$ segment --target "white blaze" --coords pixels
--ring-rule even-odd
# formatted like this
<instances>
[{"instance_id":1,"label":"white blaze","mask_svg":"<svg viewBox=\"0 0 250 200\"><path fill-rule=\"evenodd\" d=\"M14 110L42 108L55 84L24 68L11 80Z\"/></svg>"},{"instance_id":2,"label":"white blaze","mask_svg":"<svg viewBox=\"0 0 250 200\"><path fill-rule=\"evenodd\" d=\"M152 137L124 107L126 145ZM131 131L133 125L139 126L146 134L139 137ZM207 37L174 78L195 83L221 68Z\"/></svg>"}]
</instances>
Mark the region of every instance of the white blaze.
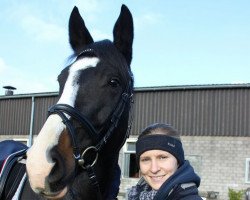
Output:
<instances>
[{"instance_id":1,"label":"white blaze","mask_svg":"<svg viewBox=\"0 0 250 200\"><path fill-rule=\"evenodd\" d=\"M66 82L64 88L63 92L58 102L58 104L63 103L63 104L67 104L71 106L74 106L75 101L79 86L77 83L78 79L79 79L80 71L86 69L90 67L95 67L99 61L99 59L95 57L91 58L85 58L78 61L71 66L69 70L69 74Z\"/></svg>"},{"instance_id":2,"label":"white blaze","mask_svg":"<svg viewBox=\"0 0 250 200\"><path fill-rule=\"evenodd\" d=\"M59 138L62 132L66 127L64 123L62 123L62 119L56 114L51 114L48 118L45 123L34 143L27 153L27 161L26 166L29 177L30 184L33 190L36 191L36 188L45 188L45 179L49 174L54 165L55 164L47 153L49 152L52 147L58 144ZM99 59L95 57L90 58L86 57L78 60L71 66L69 70L69 74L66 82L64 88L63 92L58 102L59 103L67 104L71 106L74 106L78 90L79 89L78 80L80 73L80 71L86 69L90 67L95 67L99 61Z\"/></svg>"},{"instance_id":3,"label":"white blaze","mask_svg":"<svg viewBox=\"0 0 250 200\"><path fill-rule=\"evenodd\" d=\"M59 136L63 130L64 130L65 126L62 122L61 118L57 115L51 115L46 121L44 125L31 148L28 150L27 155L26 167L28 172L30 183L34 191L37 188L44 188L45 184L44 180L49 174L54 165L54 164L51 159L47 155L47 150L49 150L55 145L58 143Z\"/></svg>"}]
</instances>

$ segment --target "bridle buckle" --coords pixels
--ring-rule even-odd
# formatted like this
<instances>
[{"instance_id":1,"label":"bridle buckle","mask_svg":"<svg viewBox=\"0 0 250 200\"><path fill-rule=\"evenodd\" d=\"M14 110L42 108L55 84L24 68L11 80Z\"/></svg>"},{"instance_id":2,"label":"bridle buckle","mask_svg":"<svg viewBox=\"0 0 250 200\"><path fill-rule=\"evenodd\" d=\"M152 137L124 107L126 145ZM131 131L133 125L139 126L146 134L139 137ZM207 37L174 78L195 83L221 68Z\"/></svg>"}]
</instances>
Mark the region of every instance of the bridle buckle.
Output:
<instances>
[{"instance_id":1,"label":"bridle buckle","mask_svg":"<svg viewBox=\"0 0 250 200\"><path fill-rule=\"evenodd\" d=\"M78 158L78 163L83 169L87 169L88 166L93 167L96 163L98 159L98 150L95 146L91 146L87 148L83 151L83 152L80 158L79 160ZM90 151L94 151L95 153L95 157L93 161L91 162L93 163L86 163L86 159L84 158L87 153L88 152Z\"/></svg>"}]
</instances>

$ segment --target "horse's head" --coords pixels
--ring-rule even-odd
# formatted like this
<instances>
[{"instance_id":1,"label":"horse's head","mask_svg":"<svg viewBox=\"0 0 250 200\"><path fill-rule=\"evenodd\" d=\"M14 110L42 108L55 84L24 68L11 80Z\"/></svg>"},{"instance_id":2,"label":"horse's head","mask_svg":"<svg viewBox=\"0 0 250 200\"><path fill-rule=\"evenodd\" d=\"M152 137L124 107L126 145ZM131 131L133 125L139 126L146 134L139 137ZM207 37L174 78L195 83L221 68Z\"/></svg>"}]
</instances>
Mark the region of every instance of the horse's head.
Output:
<instances>
[{"instance_id":1,"label":"horse's head","mask_svg":"<svg viewBox=\"0 0 250 200\"><path fill-rule=\"evenodd\" d=\"M132 92L133 82L130 67L132 56L133 28L133 22L131 14L127 7L123 5L121 9L120 15L115 24L113 31L114 41L104 40L95 43L85 25L85 24L76 7L72 11L69 22L69 38L71 46L74 51L75 61L61 72L58 77L60 97L58 103L49 110L49 116L34 143L27 153L27 170L29 181L33 191L48 198L59 198L64 197L71 185L75 183L75 178L96 161L100 163L98 156L103 150L112 148L111 155L113 151L116 155L124 141L128 122L129 100ZM108 148L104 145L106 143L113 145Z\"/></svg>"}]
</instances>

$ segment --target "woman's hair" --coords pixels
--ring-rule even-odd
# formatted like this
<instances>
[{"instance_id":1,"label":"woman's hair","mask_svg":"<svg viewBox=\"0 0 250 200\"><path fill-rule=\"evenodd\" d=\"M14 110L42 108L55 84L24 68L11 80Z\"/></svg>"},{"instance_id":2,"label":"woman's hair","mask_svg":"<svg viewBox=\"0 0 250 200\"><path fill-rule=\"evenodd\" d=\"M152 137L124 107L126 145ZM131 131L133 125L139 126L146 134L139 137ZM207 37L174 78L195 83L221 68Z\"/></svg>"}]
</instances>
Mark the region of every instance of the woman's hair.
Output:
<instances>
[{"instance_id":1,"label":"woman's hair","mask_svg":"<svg viewBox=\"0 0 250 200\"><path fill-rule=\"evenodd\" d=\"M162 134L170 136L179 140L181 140L180 135L180 133L171 126L172 125L161 123L156 123L151 125L150 125L144 129L140 135L139 135L138 139L139 139L144 136L149 135L158 134Z\"/></svg>"}]
</instances>

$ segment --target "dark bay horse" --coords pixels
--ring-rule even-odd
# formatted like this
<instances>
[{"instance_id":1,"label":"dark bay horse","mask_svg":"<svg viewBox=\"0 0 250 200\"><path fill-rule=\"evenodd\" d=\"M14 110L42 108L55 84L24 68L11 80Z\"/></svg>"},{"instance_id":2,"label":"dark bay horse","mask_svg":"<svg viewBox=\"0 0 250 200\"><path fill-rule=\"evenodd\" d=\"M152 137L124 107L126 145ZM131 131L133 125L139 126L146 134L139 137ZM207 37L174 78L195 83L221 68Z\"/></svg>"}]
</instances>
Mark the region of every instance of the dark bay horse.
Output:
<instances>
[{"instance_id":1,"label":"dark bay horse","mask_svg":"<svg viewBox=\"0 0 250 200\"><path fill-rule=\"evenodd\" d=\"M132 58L133 28L133 21L131 13L125 5L122 5L120 14L115 24L113 31L113 42L106 40L94 42L76 6L72 12L69 21L69 38L70 44L74 52L75 60L72 64L62 70L58 77L60 97L58 103L53 106L49 109L49 116L34 143L27 153L26 169L28 177L21 194L21 199L25 200L42 199L77 199L81 200L110 199L108 195L114 181L116 181L114 176L118 161L119 151L125 141L127 135L129 112L133 87L133 78L130 66Z\"/></svg>"}]
</instances>

